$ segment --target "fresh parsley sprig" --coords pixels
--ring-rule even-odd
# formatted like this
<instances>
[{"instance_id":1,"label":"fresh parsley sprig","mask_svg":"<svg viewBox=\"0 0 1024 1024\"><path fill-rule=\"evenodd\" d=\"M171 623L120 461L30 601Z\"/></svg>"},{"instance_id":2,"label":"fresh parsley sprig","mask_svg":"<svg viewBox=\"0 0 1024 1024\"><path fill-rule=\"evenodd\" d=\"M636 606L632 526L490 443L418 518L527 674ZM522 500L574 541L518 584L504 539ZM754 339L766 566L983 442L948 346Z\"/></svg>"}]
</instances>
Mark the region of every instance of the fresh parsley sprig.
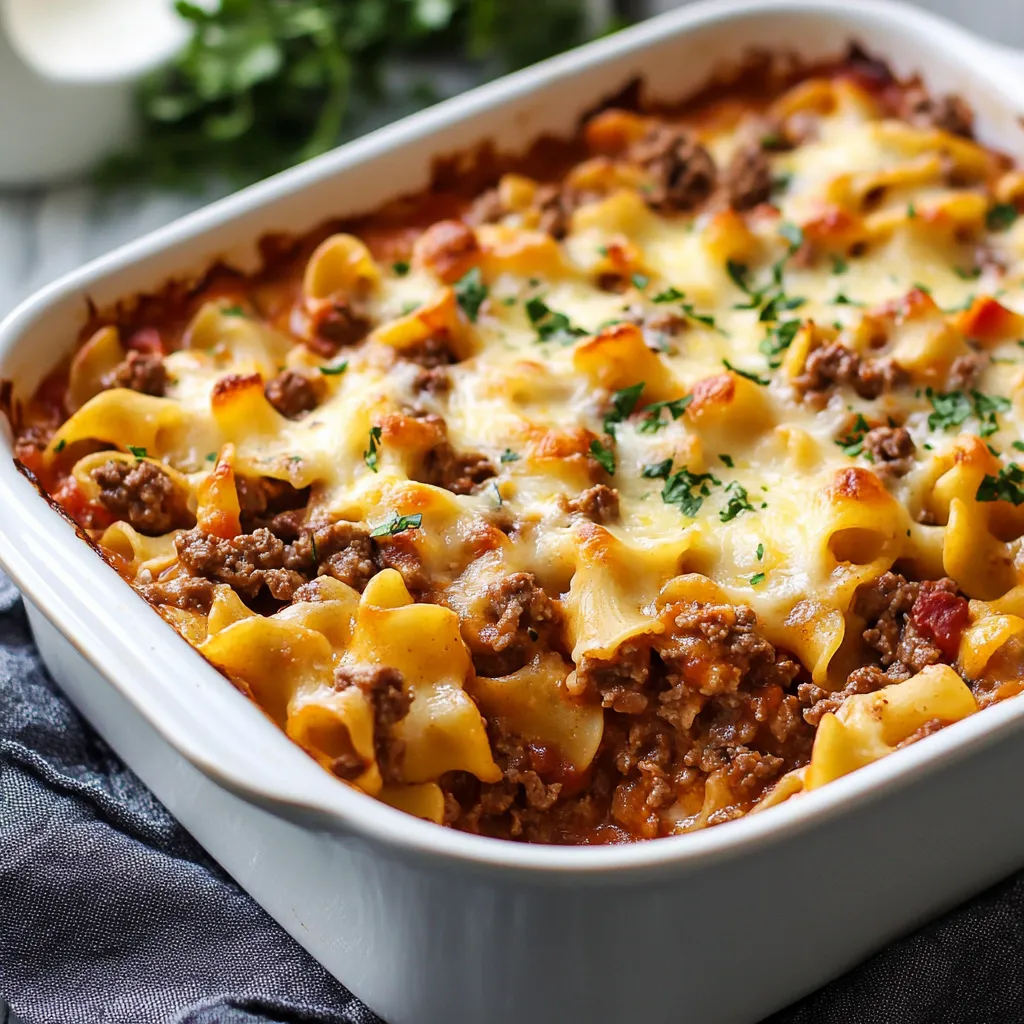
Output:
<instances>
[{"instance_id":1,"label":"fresh parsley sprig","mask_svg":"<svg viewBox=\"0 0 1024 1024\"><path fill-rule=\"evenodd\" d=\"M605 26L590 19L585 0L547 0L522 18L519 5L483 0L220 0L212 4L177 0L176 12L191 25L191 39L176 58L144 81L137 96L144 129L135 148L116 157L101 170L103 181L141 180L173 188L200 188L211 172L241 185L328 150L360 120L368 120L388 94L406 110L435 101L434 90L424 81L398 86L404 76L389 76L389 68L405 68L412 57L437 53L488 60L487 70L517 68L571 47Z\"/></svg>"}]
</instances>

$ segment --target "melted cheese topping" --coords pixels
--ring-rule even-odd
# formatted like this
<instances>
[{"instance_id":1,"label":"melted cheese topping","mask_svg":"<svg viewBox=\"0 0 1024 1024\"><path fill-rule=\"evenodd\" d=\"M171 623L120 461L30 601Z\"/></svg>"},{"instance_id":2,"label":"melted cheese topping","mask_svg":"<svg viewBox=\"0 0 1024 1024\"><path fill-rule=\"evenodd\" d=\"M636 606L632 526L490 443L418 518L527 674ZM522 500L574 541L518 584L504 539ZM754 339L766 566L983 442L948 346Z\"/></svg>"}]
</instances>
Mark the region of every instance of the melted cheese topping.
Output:
<instances>
[{"instance_id":1,"label":"melted cheese topping","mask_svg":"<svg viewBox=\"0 0 1024 1024\"><path fill-rule=\"evenodd\" d=\"M949 576L972 602L960 673L940 665L825 717L806 779L802 760L763 799L769 804L876 758L932 721L955 721L978 706L963 680L978 681L1024 627L1018 595L1024 493L1015 462L1021 444L1024 222L1014 217L1024 178L970 140L898 120L851 78L804 81L777 99L767 116L802 129L795 146L770 155L772 199L739 212L715 197L692 212L666 212L649 204L651 167L631 162L629 146L655 123L638 115L608 110L586 128L595 156L568 173L567 186L582 196L559 242L539 229L537 183L510 173L498 184L501 218L461 234L446 221L421 236L407 265L379 263L353 235L332 235L313 255L286 324L215 298L201 307L165 364L171 381L163 397L99 388L103 373L125 356L116 329L101 330L76 357L70 391L78 407L48 443L47 459L82 441L100 442L171 472L203 523L239 513L231 479L262 476L311 490L309 519L362 523L413 559L427 579L413 603L410 574L384 568L361 596L340 582L332 595L259 616L233 598L230 614L164 609L183 634L250 691L284 728L329 768L354 750L363 765L349 781L415 814L442 820L444 773L469 772L485 783L514 779L484 726L495 723L583 772L598 753L610 706L585 669L620 665L629 650L662 642L673 630L669 609L712 601L754 609L762 635L801 662L806 680L835 691L863 658L853 606L857 590L896 566L917 580ZM505 676L474 668L472 634L501 581L528 572L561 609L561 625ZM385 780L377 762L371 694L335 682L339 667L399 668L412 708L392 731L405 744L404 768ZM182 572L171 536L148 537L120 523L103 538L138 584L173 579ZM306 344L326 308L357 308L373 328L366 341L325 360ZM720 168L752 144L765 113L705 120L700 139ZM316 409L287 419L264 398L264 384L284 367L310 378L322 392ZM466 493L451 493L427 468L443 444L489 461L492 472ZM709 781L694 799L663 802L656 833L700 826L738 798L723 799ZM444 390L424 390L416 352L438 338L452 355ZM889 454L863 439L870 428L906 429L913 444ZM617 511L586 513L576 500L594 487L617 492ZM88 498L99 493L92 471L106 452L80 459L73 474Z\"/></svg>"}]
</instances>

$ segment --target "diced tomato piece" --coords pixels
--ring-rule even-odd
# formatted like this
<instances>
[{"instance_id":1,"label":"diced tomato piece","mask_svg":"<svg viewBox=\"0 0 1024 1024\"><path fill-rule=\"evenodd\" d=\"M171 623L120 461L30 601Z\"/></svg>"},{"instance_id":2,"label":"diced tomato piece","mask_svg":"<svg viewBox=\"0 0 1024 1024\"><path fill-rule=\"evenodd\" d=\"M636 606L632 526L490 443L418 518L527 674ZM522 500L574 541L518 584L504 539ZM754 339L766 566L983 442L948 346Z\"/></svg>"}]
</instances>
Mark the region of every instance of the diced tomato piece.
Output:
<instances>
[{"instance_id":1,"label":"diced tomato piece","mask_svg":"<svg viewBox=\"0 0 1024 1024\"><path fill-rule=\"evenodd\" d=\"M159 331L152 327L144 327L134 332L128 339L125 347L130 350L153 355L162 355L166 354L164 345Z\"/></svg>"},{"instance_id":2,"label":"diced tomato piece","mask_svg":"<svg viewBox=\"0 0 1024 1024\"><path fill-rule=\"evenodd\" d=\"M966 599L943 590L933 589L923 589L912 609L911 618L917 629L936 644L947 658L953 660L958 652L962 633L968 622L969 607Z\"/></svg>"},{"instance_id":3,"label":"diced tomato piece","mask_svg":"<svg viewBox=\"0 0 1024 1024\"><path fill-rule=\"evenodd\" d=\"M1024 317L1002 305L991 297L983 296L975 299L969 308L958 315L956 324L960 331L968 337L981 342L995 342L1017 338L1024 332Z\"/></svg>"},{"instance_id":4,"label":"diced tomato piece","mask_svg":"<svg viewBox=\"0 0 1024 1024\"><path fill-rule=\"evenodd\" d=\"M72 476L64 478L52 496L71 517L83 528L94 529L104 529L115 521L115 517L99 503L89 500Z\"/></svg>"}]
</instances>

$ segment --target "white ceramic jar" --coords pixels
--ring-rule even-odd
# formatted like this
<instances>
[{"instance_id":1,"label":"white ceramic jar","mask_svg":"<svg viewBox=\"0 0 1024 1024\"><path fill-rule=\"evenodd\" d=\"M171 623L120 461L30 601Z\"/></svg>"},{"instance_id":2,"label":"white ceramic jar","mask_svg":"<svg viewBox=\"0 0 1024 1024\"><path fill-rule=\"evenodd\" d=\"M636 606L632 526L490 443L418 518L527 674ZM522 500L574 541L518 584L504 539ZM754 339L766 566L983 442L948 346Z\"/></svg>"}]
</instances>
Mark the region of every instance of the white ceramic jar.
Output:
<instances>
[{"instance_id":1,"label":"white ceramic jar","mask_svg":"<svg viewBox=\"0 0 1024 1024\"><path fill-rule=\"evenodd\" d=\"M170 0L0 0L0 187L38 186L73 177L91 167L99 158L128 142L135 127L131 89L140 76L165 61L184 42L189 27L175 14Z\"/></svg>"}]
</instances>

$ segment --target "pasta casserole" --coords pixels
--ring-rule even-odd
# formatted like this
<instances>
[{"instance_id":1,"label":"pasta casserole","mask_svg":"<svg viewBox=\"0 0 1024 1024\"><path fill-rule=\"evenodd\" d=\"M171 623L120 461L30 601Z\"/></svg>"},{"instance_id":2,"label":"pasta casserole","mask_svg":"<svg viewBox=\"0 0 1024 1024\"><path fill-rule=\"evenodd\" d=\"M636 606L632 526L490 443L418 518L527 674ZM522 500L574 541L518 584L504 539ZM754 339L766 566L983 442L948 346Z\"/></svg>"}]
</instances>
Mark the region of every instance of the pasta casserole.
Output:
<instances>
[{"instance_id":1,"label":"pasta casserole","mask_svg":"<svg viewBox=\"0 0 1024 1024\"><path fill-rule=\"evenodd\" d=\"M576 140L543 140L515 163L486 154L440 169L433 189L299 239L265 238L263 270L249 276L224 266L91 315L73 356L28 397L4 390L20 465L140 596L325 769L367 794L427 820L488 836L547 843L596 844L655 838L714 825L801 795L1020 691L1024 656L1024 351L1024 172L975 140L972 110L957 96L933 96L854 47L842 61L811 68L765 57L675 108L646 107L628 94L586 118Z\"/></svg>"}]
</instances>

